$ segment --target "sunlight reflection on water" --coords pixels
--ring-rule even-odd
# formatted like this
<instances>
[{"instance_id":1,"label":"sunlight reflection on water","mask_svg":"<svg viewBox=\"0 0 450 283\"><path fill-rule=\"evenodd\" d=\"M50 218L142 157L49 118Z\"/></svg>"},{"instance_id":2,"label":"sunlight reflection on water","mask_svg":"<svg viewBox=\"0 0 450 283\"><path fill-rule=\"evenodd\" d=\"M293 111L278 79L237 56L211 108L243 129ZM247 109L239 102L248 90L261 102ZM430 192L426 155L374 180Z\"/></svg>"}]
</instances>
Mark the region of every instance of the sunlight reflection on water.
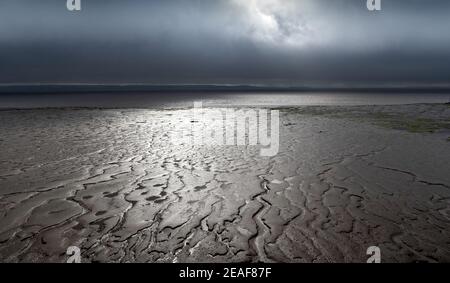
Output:
<instances>
[{"instance_id":1,"label":"sunlight reflection on water","mask_svg":"<svg viewBox=\"0 0 450 283\"><path fill-rule=\"evenodd\" d=\"M181 108L192 107L193 101L202 101L205 107L235 106L254 107L285 106L320 105L382 105L428 103L445 103L450 101L450 94L442 93L370 93L328 93L324 92L306 93L235 93L202 92L198 93L97 93L91 94L87 93L73 94L0 94L0 108L31 108L54 107L91 107L114 108Z\"/></svg>"}]
</instances>

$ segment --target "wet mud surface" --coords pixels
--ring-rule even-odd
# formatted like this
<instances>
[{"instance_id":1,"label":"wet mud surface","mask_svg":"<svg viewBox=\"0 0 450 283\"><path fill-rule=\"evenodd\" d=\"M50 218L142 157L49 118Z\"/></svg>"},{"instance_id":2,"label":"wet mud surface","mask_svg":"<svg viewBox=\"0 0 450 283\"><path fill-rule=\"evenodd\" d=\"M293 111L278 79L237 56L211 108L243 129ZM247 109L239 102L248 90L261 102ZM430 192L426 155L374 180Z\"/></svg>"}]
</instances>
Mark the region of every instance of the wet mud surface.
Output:
<instances>
[{"instance_id":1,"label":"wet mud surface","mask_svg":"<svg viewBox=\"0 0 450 283\"><path fill-rule=\"evenodd\" d=\"M410 131L397 127L386 127L383 121L387 116L393 122L397 116L417 117L445 124L450 120L449 107L445 105L291 108L280 109L280 152L274 157L260 157L258 146L216 146L172 145L169 137L180 119L188 119L186 110L102 109L48 109L0 111L0 262L66 262L68 246L80 246L83 262L366 262L368 246L380 246L383 262L450 262L450 145L445 127L431 131Z\"/></svg>"}]
</instances>

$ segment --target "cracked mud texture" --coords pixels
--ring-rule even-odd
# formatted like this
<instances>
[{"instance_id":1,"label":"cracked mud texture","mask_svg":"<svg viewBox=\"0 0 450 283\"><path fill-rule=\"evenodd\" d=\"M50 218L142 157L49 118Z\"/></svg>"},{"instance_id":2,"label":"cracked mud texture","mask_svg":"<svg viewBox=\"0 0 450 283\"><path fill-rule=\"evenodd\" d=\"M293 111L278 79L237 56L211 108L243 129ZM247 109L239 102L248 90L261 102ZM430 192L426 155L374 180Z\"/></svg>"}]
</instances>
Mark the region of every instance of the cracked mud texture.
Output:
<instances>
[{"instance_id":1,"label":"cracked mud texture","mask_svg":"<svg viewBox=\"0 0 450 283\"><path fill-rule=\"evenodd\" d=\"M68 246L80 246L82 262L366 262L366 249L373 245L381 247L383 262L450 262L450 145L448 139L449 106L431 105L328 107L305 107L281 109L280 126L280 153L273 157L261 157L257 146L176 146L169 143L169 133L186 114L186 110L104 109L48 109L0 111L0 262L66 262ZM410 117L437 121L432 126L433 133L411 133L406 129L393 129L380 122L387 117L399 122Z\"/></svg>"}]
</instances>

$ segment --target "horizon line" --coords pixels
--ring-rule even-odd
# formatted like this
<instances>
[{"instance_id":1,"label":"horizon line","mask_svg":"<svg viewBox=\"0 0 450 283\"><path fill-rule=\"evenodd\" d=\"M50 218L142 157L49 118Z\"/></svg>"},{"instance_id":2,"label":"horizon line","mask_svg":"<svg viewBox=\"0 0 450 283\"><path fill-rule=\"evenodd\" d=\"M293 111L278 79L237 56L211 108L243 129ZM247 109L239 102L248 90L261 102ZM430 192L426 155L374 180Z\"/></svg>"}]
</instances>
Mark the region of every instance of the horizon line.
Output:
<instances>
[{"instance_id":1,"label":"horizon line","mask_svg":"<svg viewBox=\"0 0 450 283\"><path fill-rule=\"evenodd\" d=\"M15 83L0 83L0 93L41 93L64 92L68 93L99 92L167 92L212 91L210 92L219 91L244 91L248 92L257 91L296 91L300 92L305 91L398 91L443 91L450 92L450 84L445 83L439 84L383 84L379 85L359 84L351 84L347 85L339 84L317 85L311 84L249 84L196 84L192 83L186 84L162 84L140 83L27 83L23 84Z\"/></svg>"}]
</instances>

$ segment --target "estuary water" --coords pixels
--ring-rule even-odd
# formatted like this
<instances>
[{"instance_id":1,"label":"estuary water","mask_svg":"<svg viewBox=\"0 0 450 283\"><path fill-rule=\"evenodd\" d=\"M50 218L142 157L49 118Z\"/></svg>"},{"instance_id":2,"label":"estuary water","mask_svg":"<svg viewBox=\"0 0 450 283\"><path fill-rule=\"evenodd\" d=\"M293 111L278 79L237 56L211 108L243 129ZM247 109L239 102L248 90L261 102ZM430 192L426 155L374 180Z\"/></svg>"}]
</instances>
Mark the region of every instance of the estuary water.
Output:
<instances>
[{"instance_id":1,"label":"estuary water","mask_svg":"<svg viewBox=\"0 0 450 283\"><path fill-rule=\"evenodd\" d=\"M194 101L201 101L205 107L281 107L323 105L387 105L433 103L445 103L450 102L450 93L365 93L343 92L339 93L329 92L302 92L298 93L274 92L248 93L242 92L203 92L171 93L167 92L157 93L80 93L75 94L65 93L39 94L0 94L0 108L49 108L72 107L127 108L181 108L192 107Z\"/></svg>"}]
</instances>

